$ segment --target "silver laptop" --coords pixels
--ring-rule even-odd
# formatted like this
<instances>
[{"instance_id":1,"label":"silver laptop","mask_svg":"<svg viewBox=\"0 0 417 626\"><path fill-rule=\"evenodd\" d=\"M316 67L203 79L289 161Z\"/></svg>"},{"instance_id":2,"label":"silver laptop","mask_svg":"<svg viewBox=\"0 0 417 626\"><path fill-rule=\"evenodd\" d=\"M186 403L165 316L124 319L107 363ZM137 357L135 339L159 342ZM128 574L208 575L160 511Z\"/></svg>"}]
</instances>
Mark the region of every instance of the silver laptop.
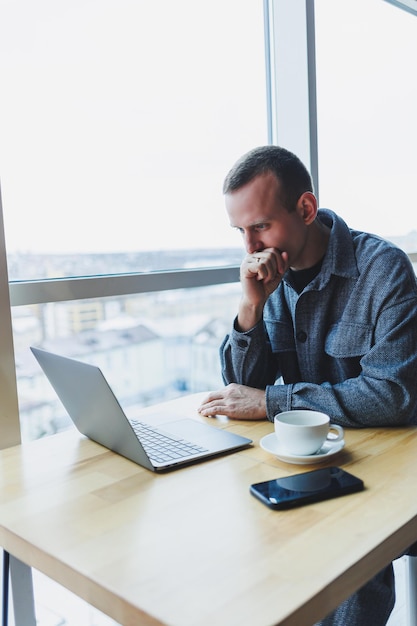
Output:
<instances>
[{"instance_id":1,"label":"silver laptop","mask_svg":"<svg viewBox=\"0 0 417 626\"><path fill-rule=\"evenodd\" d=\"M30 348L76 427L82 434L113 451L152 471L160 471L172 469L225 453L239 450L250 445L252 440L216 427L186 418L156 426L130 419L125 414L103 374L98 367L37 348Z\"/></svg>"}]
</instances>

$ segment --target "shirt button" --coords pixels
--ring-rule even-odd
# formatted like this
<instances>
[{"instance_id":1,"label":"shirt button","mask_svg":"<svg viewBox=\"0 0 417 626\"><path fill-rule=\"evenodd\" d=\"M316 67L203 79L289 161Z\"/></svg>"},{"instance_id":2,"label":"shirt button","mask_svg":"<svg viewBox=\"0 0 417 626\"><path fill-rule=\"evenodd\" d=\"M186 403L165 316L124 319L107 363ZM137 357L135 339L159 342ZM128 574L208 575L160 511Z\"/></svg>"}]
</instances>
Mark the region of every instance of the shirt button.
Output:
<instances>
[{"instance_id":1,"label":"shirt button","mask_svg":"<svg viewBox=\"0 0 417 626\"><path fill-rule=\"evenodd\" d=\"M244 339L240 339L237 341L237 345L241 348L246 348L248 345L248 341Z\"/></svg>"},{"instance_id":2,"label":"shirt button","mask_svg":"<svg viewBox=\"0 0 417 626\"><path fill-rule=\"evenodd\" d=\"M302 343L305 343L307 339L307 335L305 331L298 331L296 335L297 340Z\"/></svg>"}]
</instances>

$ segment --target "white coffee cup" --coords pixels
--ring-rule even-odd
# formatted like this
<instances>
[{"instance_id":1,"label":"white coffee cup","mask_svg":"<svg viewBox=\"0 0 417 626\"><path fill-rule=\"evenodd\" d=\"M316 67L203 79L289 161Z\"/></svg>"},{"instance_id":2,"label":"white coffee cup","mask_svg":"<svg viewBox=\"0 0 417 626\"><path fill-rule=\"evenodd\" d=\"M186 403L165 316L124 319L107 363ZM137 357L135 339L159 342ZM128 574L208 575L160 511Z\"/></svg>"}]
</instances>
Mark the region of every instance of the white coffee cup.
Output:
<instances>
[{"instance_id":1,"label":"white coffee cup","mask_svg":"<svg viewBox=\"0 0 417 626\"><path fill-rule=\"evenodd\" d=\"M280 449L290 454L302 456L315 454L323 445L326 441L336 442L342 440L344 435L343 428L338 425L330 423L330 419L328 415L321 412L309 410L292 410L277 414L274 418L274 426Z\"/></svg>"}]
</instances>

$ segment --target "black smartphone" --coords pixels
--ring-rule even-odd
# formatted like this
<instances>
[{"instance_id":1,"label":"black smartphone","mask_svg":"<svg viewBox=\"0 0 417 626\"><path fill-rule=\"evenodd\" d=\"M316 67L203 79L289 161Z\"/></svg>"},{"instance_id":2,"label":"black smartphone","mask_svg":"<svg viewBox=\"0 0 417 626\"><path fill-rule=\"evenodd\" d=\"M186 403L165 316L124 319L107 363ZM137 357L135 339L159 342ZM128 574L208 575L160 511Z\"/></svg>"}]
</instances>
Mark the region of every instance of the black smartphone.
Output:
<instances>
[{"instance_id":1,"label":"black smartphone","mask_svg":"<svg viewBox=\"0 0 417 626\"><path fill-rule=\"evenodd\" d=\"M338 467L327 467L251 485L250 492L262 502L272 509L281 510L336 497L364 490L364 482L359 478Z\"/></svg>"}]
</instances>

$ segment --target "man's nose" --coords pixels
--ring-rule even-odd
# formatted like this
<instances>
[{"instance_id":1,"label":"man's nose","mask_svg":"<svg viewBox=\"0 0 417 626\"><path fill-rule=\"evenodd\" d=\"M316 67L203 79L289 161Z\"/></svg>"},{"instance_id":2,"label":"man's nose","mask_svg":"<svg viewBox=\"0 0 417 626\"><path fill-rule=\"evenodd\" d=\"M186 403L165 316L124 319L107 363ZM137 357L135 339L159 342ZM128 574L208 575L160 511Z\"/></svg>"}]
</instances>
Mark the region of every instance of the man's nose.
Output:
<instances>
[{"instance_id":1,"label":"man's nose","mask_svg":"<svg viewBox=\"0 0 417 626\"><path fill-rule=\"evenodd\" d=\"M257 235L252 233L248 233L244 235L244 243L247 253L252 254L256 252L263 250L263 246Z\"/></svg>"}]
</instances>

